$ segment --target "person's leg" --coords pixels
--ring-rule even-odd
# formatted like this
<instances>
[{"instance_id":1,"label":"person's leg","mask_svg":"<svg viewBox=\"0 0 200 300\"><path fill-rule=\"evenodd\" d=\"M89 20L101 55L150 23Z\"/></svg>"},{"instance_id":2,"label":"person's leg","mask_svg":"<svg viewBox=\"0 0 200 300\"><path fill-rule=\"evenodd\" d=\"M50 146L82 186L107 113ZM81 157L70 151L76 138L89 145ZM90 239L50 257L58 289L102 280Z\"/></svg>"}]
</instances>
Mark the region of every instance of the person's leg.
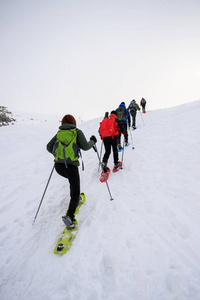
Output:
<instances>
[{"instance_id":1,"label":"person's leg","mask_svg":"<svg viewBox=\"0 0 200 300\"><path fill-rule=\"evenodd\" d=\"M68 179L68 168L66 168L64 163L55 163L55 169L56 171L59 175Z\"/></svg>"},{"instance_id":2,"label":"person's leg","mask_svg":"<svg viewBox=\"0 0 200 300\"><path fill-rule=\"evenodd\" d=\"M80 180L78 168L77 166L71 165L68 164L68 170L69 168L68 175L69 176L68 178L70 186L70 197L71 197L68 209L67 214L73 221L74 217L74 214L78 205L79 201L80 191Z\"/></svg>"},{"instance_id":3,"label":"person's leg","mask_svg":"<svg viewBox=\"0 0 200 300\"><path fill-rule=\"evenodd\" d=\"M118 163L118 158L119 160L117 145L118 141L117 140L117 136L114 136L114 138L112 142L112 146L113 154L114 164Z\"/></svg>"},{"instance_id":4,"label":"person's leg","mask_svg":"<svg viewBox=\"0 0 200 300\"><path fill-rule=\"evenodd\" d=\"M111 152L111 145L110 138L104 138L104 141L105 153L103 157L103 162L106 163L107 163Z\"/></svg>"},{"instance_id":5,"label":"person's leg","mask_svg":"<svg viewBox=\"0 0 200 300\"><path fill-rule=\"evenodd\" d=\"M128 143L128 136L127 127L127 123L124 123L125 133L125 137L124 135L125 139L125 143Z\"/></svg>"},{"instance_id":6,"label":"person's leg","mask_svg":"<svg viewBox=\"0 0 200 300\"><path fill-rule=\"evenodd\" d=\"M142 103L142 112L144 112L144 105Z\"/></svg>"},{"instance_id":7,"label":"person's leg","mask_svg":"<svg viewBox=\"0 0 200 300\"><path fill-rule=\"evenodd\" d=\"M118 147L120 145L121 147L121 132L119 132L117 140L118 140Z\"/></svg>"},{"instance_id":8,"label":"person's leg","mask_svg":"<svg viewBox=\"0 0 200 300\"><path fill-rule=\"evenodd\" d=\"M136 111L131 111L132 121L132 127L135 128L135 121L136 115Z\"/></svg>"}]
</instances>

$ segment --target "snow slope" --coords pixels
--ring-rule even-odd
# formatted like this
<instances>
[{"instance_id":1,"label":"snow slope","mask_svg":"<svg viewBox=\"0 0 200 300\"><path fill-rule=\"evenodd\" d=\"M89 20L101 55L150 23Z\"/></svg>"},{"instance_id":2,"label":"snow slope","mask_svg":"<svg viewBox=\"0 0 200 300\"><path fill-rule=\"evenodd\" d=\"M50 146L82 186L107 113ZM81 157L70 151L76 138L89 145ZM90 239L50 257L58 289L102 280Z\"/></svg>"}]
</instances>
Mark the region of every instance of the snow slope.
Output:
<instances>
[{"instance_id":1,"label":"snow slope","mask_svg":"<svg viewBox=\"0 0 200 300\"><path fill-rule=\"evenodd\" d=\"M199 236L200 220L200 193L199 189L200 167L200 128L199 123L200 101L191 103L163 110L150 111L145 115L137 114L137 128L129 139L135 147L134 151L131 146L125 148L123 161L125 166L120 172L111 174L108 182L114 200L110 202L110 197L105 183L100 183L99 179L97 154L92 149L82 153L85 171L79 168L81 179L81 190L86 193L87 201L78 214L79 231L69 252L61 257L53 253L55 244L63 227L61 217L67 209L69 201L69 190L67 181L54 172L34 226L32 223L53 166L53 158L46 150L46 145L56 132L59 125L59 118L34 119L26 118L18 120L17 125L0 128L1 185L0 218L0 267L1 271L0 300L71 300L75 299L86 300L163 300L167 299L180 300L200 300L200 240ZM83 131L88 139L94 133L98 138L97 146L100 152L101 141L98 136L99 118L77 125ZM109 167L113 166L113 160L110 156Z\"/></svg>"}]
</instances>

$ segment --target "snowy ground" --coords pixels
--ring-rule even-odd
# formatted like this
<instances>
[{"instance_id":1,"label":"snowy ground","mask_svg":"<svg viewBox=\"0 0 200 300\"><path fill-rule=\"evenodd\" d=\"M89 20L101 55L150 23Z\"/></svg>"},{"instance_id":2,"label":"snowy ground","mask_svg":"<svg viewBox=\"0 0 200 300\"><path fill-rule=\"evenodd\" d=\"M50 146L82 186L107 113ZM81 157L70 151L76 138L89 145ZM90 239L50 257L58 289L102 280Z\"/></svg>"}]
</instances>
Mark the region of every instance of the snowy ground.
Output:
<instances>
[{"instance_id":1,"label":"snowy ground","mask_svg":"<svg viewBox=\"0 0 200 300\"><path fill-rule=\"evenodd\" d=\"M33 119L19 118L17 124L0 128L0 154L1 160L0 183L1 198L0 207L0 300L76 300L166 300L200 300L200 294L200 190L199 186L200 170L200 101L188 104L164 110L150 111L145 115L137 114L137 128L129 139L135 147L129 146L124 151L124 169L110 176L108 183L114 200L110 202L110 197L105 183L100 183L99 179L97 154L93 150L82 152L85 168L84 172L79 168L81 179L81 188L86 194L86 203L78 213L79 231L69 252L62 257L54 254L53 250L63 226L61 217L67 209L69 200L68 183L54 172L35 224L32 223L53 165L53 158L46 150L46 144L55 134L59 125L59 118ZM77 125L83 131L88 139L93 134L97 135L100 119L96 119ZM113 166L113 160L110 156L109 167ZM99 151L101 143L99 139L97 145Z\"/></svg>"}]
</instances>

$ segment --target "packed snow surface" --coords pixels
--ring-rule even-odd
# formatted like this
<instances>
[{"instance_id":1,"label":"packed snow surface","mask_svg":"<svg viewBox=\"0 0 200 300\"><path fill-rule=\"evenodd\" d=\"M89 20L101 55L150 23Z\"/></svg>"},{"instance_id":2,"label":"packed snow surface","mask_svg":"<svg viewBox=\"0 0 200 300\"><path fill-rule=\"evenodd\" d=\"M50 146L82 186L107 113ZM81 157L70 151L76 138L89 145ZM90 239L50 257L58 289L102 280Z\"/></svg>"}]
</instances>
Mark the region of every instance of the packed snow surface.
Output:
<instances>
[{"instance_id":1,"label":"packed snow surface","mask_svg":"<svg viewBox=\"0 0 200 300\"><path fill-rule=\"evenodd\" d=\"M82 152L85 171L80 167L81 189L86 195L86 202L77 215L79 226L78 232L69 252L62 256L54 254L54 247L64 227L61 217L67 211L69 200L69 186L67 180L61 177L54 171L34 225L32 224L50 174L53 167L53 157L46 149L46 145L56 133L62 116L53 118L17 117L17 124L0 128L0 155L1 159L0 184L1 197L0 206L0 300L7 300L99 300L103 299L110 300L200 300L200 189L199 185L200 173L200 100L192 103L162 110L149 111L145 114L137 113L137 129L129 134L130 146L119 154L121 161L123 156L123 169L116 173L111 173L108 182L113 201L111 201L106 184L99 181L98 158L93 149ZM97 147L100 155L101 143L98 133L99 123L103 118L97 118L77 125L84 133L88 140L93 133L98 138ZM113 158L111 153L108 165L112 169Z\"/></svg>"}]
</instances>

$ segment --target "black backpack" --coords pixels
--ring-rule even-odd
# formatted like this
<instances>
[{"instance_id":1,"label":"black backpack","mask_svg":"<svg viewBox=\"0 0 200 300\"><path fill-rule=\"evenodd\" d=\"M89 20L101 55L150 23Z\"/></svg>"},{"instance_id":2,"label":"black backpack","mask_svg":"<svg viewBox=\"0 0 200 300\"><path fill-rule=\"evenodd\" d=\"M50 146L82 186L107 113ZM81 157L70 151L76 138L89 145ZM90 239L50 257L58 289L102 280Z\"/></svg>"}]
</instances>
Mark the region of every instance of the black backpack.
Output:
<instances>
[{"instance_id":1,"label":"black backpack","mask_svg":"<svg viewBox=\"0 0 200 300\"><path fill-rule=\"evenodd\" d=\"M132 111L137 110L137 106L135 101L131 101L130 105L129 106L130 111Z\"/></svg>"}]
</instances>

